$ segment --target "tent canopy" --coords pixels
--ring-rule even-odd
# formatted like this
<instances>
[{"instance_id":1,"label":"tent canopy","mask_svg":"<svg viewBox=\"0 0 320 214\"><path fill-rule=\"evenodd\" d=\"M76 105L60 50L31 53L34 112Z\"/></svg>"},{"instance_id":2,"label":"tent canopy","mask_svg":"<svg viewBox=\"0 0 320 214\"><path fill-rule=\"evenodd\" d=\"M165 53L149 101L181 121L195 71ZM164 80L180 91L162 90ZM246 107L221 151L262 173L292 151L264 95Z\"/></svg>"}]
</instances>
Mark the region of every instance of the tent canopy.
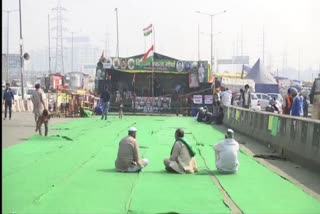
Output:
<instances>
[{"instance_id":1,"label":"tent canopy","mask_svg":"<svg viewBox=\"0 0 320 214\"><path fill-rule=\"evenodd\" d=\"M247 75L246 78L247 79L251 79L255 81L255 86L256 92L261 93L279 93L279 87L277 82L270 72L265 71L262 71L260 61L260 57Z\"/></svg>"}]
</instances>

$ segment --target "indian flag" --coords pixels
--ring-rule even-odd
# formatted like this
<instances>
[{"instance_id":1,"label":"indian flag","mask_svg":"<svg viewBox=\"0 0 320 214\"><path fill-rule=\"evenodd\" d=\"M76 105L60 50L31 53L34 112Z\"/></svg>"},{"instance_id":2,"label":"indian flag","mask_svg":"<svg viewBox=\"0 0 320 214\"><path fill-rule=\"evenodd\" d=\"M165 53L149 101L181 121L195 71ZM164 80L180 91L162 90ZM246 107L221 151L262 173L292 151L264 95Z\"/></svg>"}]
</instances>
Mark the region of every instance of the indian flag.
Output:
<instances>
[{"instance_id":1,"label":"indian flag","mask_svg":"<svg viewBox=\"0 0 320 214\"><path fill-rule=\"evenodd\" d=\"M146 63L144 62L148 62L152 60L153 60L154 50L154 46L152 45L150 49L145 54L140 61Z\"/></svg>"},{"instance_id":2,"label":"indian flag","mask_svg":"<svg viewBox=\"0 0 320 214\"><path fill-rule=\"evenodd\" d=\"M148 36L149 35L152 33L152 24L149 25L149 26L143 29L144 35L144 36Z\"/></svg>"}]
</instances>

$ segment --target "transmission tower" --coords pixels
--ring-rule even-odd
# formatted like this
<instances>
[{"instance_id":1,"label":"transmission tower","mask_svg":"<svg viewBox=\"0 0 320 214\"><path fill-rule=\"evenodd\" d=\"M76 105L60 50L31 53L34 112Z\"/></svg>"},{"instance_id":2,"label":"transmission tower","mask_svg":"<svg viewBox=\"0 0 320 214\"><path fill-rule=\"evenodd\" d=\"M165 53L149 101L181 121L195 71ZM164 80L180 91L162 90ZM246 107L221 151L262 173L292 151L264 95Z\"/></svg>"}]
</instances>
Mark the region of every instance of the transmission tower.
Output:
<instances>
[{"instance_id":1,"label":"transmission tower","mask_svg":"<svg viewBox=\"0 0 320 214\"><path fill-rule=\"evenodd\" d=\"M56 28L55 26L56 32L56 47L55 72L58 73L64 73L64 69L63 50L63 16L62 12L67 10L61 6L61 4L60 0L57 0L57 7L53 8L52 10L56 12L56 18L55 16L56 22Z\"/></svg>"}]
</instances>

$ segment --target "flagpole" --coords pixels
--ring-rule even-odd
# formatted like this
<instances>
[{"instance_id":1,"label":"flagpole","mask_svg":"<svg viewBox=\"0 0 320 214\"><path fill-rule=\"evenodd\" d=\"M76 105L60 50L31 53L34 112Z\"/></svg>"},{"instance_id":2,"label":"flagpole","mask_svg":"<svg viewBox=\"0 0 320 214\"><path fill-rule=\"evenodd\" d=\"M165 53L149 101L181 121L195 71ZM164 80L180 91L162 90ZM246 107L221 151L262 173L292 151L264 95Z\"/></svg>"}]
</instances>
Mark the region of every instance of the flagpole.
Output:
<instances>
[{"instance_id":1,"label":"flagpole","mask_svg":"<svg viewBox=\"0 0 320 214\"><path fill-rule=\"evenodd\" d=\"M154 33L155 35L154 30L154 25L152 25L153 43L152 41L153 46L153 50L152 65L152 97L154 97L154 61L155 53L155 49L154 42L155 44L154 37Z\"/></svg>"},{"instance_id":2,"label":"flagpole","mask_svg":"<svg viewBox=\"0 0 320 214\"><path fill-rule=\"evenodd\" d=\"M136 77L134 72L134 97L133 95L134 99L134 111L135 113L136 105L136 98L135 87L136 89L135 84L136 86L135 82L135 79Z\"/></svg>"}]
</instances>

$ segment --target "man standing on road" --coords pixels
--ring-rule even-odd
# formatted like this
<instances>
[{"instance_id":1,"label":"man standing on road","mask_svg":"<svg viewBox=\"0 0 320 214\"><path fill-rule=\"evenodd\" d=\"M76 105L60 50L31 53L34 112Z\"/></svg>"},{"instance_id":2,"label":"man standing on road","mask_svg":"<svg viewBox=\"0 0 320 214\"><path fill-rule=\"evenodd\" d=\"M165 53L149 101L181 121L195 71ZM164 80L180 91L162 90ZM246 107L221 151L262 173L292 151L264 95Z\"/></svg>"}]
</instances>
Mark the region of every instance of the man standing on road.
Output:
<instances>
[{"instance_id":1,"label":"man standing on road","mask_svg":"<svg viewBox=\"0 0 320 214\"><path fill-rule=\"evenodd\" d=\"M103 103L103 110L101 120L105 119L106 121L108 112L109 109L110 101L110 95L107 89L106 89L102 92L101 97L101 99Z\"/></svg>"},{"instance_id":2,"label":"man standing on road","mask_svg":"<svg viewBox=\"0 0 320 214\"><path fill-rule=\"evenodd\" d=\"M292 116L296 116L300 117L302 113L303 102L301 96L299 95L298 94L296 90L293 93L292 91L293 97L294 97L292 106L291 113Z\"/></svg>"},{"instance_id":3,"label":"man standing on road","mask_svg":"<svg viewBox=\"0 0 320 214\"><path fill-rule=\"evenodd\" d=\"M44 100L44 96L43 93L40 88L40 84L38 82L35 86L35 90L32 95L31 100L33 104L33 111L35 118L35 122L37 123L39 117L43 112L44 108L45 110L46 108Z\"/></svg>"},{"instance_id":4,"label":"man standing on road","mask_svg":"<svg viewBox=\"0 0 320 214\"><path fill-rule=\"evenodd\" d=\"M5 89L3 98L5 106L5 115L4 120L6 119L7 115L7 111L9 108L9 120L11 120L12 110L12 104L14 104L14 97L13 93L10 88L10 84L8 83L6 83L6 89Z\"/></svg>"},{"instance_id":5,"label":"man standing on road","mask_svg":"<svg viewBox=\"0 0 320 214\"><path fill-rule=\"evenodd\" d=\"M239 144L238 142L234 140L234 133L232 129L228 129L225 137L226 139L213 146L213 148L215 151L216 166L219 172L229 174L235 173L238 171L239 165L238 158Z\"/></svg>"},{"instance_id":6,"label":"man standing on road","mask_svg":"<svg viewBox=\"0 0 320 214\"><path fill-rule=\"evenodd\" d=\"M117 171L124 172L137 172L141 171L142 168L147 166L149 160L140 158L138 141L136 139L136 135L137 129L134 127L130 127L128 131L128 136L125 137L120 141L118 151L117 158L115 162L115 166Z\"/></svg>"},{"instance_id":7,"label":"man standing on road","mask_svg":"<svg viewBox=\"0 0 320 214\"><path fill-rule=\"evenodd\" d=\"M231 105L232 93L227 87L221 94L221 101L223 106L227 106Z\"/></svg>"},{"instance_id":8,"label":"man standing on road","mask_svg":"<svg viewBox=\"0 0 320 214\"><path fill-rule=\"evenodd\" d=\"M285 106L283 110L283 113L287 115L290 115L291 110L293 101L293 98L292 97L290 88L289 87L287 95L285 99Z\"/></svg>"},{"instance_id":9,"label":"man standing on road","mask_svg":"<svg viewBox=\"0 0 320 214\"><path fill-rule=\"evenodd\" d=\"M242 94L241 97L243 101L243 108L245 108L249 109L249 108L251 104L251 93L249 89L249 85L247 83L245 86L245 89Z\"/></svg>"}]
</instances>

